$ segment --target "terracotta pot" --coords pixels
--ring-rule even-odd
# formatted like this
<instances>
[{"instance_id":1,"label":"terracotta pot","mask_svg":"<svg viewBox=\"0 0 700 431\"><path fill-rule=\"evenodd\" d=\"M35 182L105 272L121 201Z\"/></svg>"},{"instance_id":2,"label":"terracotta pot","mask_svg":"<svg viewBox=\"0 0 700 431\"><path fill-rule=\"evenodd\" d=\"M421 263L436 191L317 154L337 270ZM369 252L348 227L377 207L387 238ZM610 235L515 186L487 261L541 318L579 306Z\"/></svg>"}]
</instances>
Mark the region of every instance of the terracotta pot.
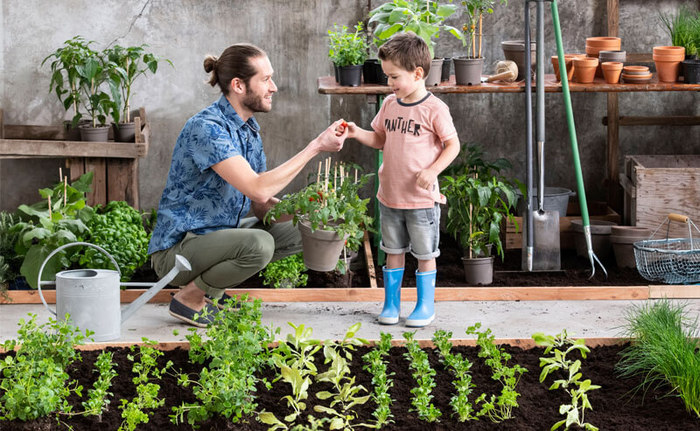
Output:
<instances>
[{"instance_id":1,"label":"terracotta pot","mask_svg":"<svg viewBox=\"0 0 700 431\"><path fill-rule=\"evenodd\" d=\"M685 48L680 46L654 46L653 49L653 55L667 55L680 56L683 61L685 58Z\"/></svg>"},{"instance_id":2,"label":"terracotta pot","mask_svg":"<svg viewBox=\"0 0 700 431\"><path fill-rule=\"evenodd\" d=\"M494 256L489 257L469 258L462 257L465 273L465 280L468 285L490 285L493 281L493 270Z\"/></svg>"},{"instance_id":3,"label":"terracotta pot","mask_svg":"<svg viewBox=\"0 0 700 431\"><path fill-rule=\"evenodd\" d=\"M686 57L682 56L673 54L654 54L651 58L655 61L684 61Z\"/></svg>"},{"instance_id":4,"label":"terracotta pot","mask_svg":"<svg viewBox=\"0 0 700 431\"><path fill-rule=\"evenodd\" d=\"M575 82L582 83L591 83L594 81L596 69L598 65L598 58L588 58L583 59L577 58L573 60L574 68L574 78Z\"/></svg>"},{"instance_id":5,"label":"terracotta pot","mask_svg":"<svg viewBox=\"0 0 700 431\"><path fill-rule=\"evenodd\" d=\"M656 69L659 82L663 82L672 83L677 81L679 76L680 71L681 61L655 61Z\"/></svg>"},{"instance_id":6,"label":"terracotta pot","mask_svg":"<svg viewBox=\"0 0 700 431\"><path fill-rule=\"evenodd\" d=\"M585 58L585 54L564 54L567 73L567 78L570 83L574 74L573 58ZM557 81L560 81L560 74L559 67L558 56L552 56L551 60L556 78Z\"/></svg>"},{"instance_id":7,"label":"terracotta pot","mask_svg":"<svg viewBox=\"0 0 700 431\"><path fill-rule=\"evenodd\" d=\"M619 50L621 46L621 39L618 37L590 37L586 39L586 45L589 46L598 48L605 47L615 47L611 50Z\"/></svg>"},{"instance_id":8,"label":"terracotta pot","mask_svg":"<svg viewBox=\"0 0 700 431\"><path fill-rule=\"evenodd\" d=\"M601 67L602 63L607 62L617 62L624 63L626 60L626 52L619 50L603 50L598 53L599 64L598 68L596 72L596 76L600 77L604 77L603 71Z\"/></svg>"},{"instance_id":9,"label":"terracotta pot","mask_svg":"<svg viewBox=\"0 0 700 431\"><path fill-rule=\"evenodd\" d=\"M634 243L648 239L648 236L623 236L611 235L610 240L615 258L618 268L636 268L636 261L634 251Z\"/></svg>"},{"instance_id":10,"label":"terracotta pot","mask_svg":"<svg viewBox=\"0 0 700 431\"><path fill-rule=\"evenodd\" d=\"M601 66L604 76L606 83L611 84L618 84L620 76L622 71L623 63L619 62L603 62Z\"/></svg>"},{"instance_id":11,"label":"terracotta pot","mask_svg":"<svg viewBox=\"0 0 700 431\"><path fill-rule=\"evenodd\" d=\"M623 66L623 73L631 75L646 75L650 73L649 68L650 67L644 66L631 65L627 66Z\"/></svg>"}]
</instances>

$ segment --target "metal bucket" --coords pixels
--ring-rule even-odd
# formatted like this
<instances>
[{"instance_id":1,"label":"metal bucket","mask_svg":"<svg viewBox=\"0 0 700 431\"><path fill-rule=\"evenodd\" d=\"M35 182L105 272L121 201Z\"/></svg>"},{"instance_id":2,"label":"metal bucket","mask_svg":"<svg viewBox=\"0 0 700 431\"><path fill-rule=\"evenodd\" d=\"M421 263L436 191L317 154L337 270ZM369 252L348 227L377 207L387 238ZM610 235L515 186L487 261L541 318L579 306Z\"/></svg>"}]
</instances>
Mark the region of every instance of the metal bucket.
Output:
<instances>
[{"instance_id":1,"label":"metal bucket","mask_svg":"<svg viewBox=\"0 0 700 431\"><path fill-rule=\"evenodd\" d=\"M121 315L120 304L120 273L113 270L94 269L65 270L56 274L56 313L59 318L64 318L68 313L70 323L82 329L88 329L95 333L93 337L95 341L108 341L120 338Z\"/></svg>"}]
</instances>

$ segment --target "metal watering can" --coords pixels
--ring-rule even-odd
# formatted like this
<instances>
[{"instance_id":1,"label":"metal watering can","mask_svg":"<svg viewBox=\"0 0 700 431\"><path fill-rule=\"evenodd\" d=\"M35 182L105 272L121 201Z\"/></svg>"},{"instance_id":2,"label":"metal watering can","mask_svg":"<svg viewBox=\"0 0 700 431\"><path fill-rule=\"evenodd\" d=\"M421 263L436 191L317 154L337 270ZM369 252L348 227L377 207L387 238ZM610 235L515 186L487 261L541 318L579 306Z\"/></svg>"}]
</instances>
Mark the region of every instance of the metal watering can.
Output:
<instances>
[{"instance_id":1,"label":"metal watering can","mask_svg":"<svg viewBox=\"0 0 700 431\"><path fill-rule=\"evenodd\" d=\"M155 283L142 283L136 282L120 283L120 275L119 266L111 255L101 247L87 242L73 242L57 248L42 263L38 276L37 285L42 302L49 311L60 319L64 319L66 314L70 314L70 322L82 330L88 329L94 332L94 341L108 341L120 338L120 326L166 285L182 270L191 271L191 266L187 259L180 255L176 255L174 267L162 279ZM94 248L107 256L117 270L91 269L68 270L57 273L55 281L40 281L46 263L57 253L72 246L86 246ZM120 305L120 286L152 286L122 311ZM56 284L56 312L49 307L42 293L41 286Z\"/></svg>"}]
</instances>

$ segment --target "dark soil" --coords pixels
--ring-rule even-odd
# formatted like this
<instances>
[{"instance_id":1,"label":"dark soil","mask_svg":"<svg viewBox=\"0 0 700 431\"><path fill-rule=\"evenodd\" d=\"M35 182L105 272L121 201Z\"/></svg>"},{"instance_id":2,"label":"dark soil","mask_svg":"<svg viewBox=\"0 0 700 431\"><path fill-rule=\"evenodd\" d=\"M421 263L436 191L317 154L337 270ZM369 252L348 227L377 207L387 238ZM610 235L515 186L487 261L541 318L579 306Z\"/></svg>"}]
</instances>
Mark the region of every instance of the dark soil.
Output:
<instances>
[{"instance_id":1,"label":"dark soil","mask_svg":"<svg viewBox=\"0 0 700 431\"><path fill-rule=\"evenodd\" d=\"M559 405L568 401L567 395L561 390L548 391L552 376L544 383L539 383L539 357L543 354L541 349L524 350L514 347L505 347L513 355L510 365L517 363L528 369L516 389L522 395L517 399L520 407L514 410L514 418L496 425L486 419L461 423L452 417L448 399L454 394L451 375L439 361L437 353L431 349L427 350L431 365L437 371L433 403L442 413L441 422L431 424L423 422L410 409L411 389L416 385L403 354L406 349L392 348L388 372L394 372L394 385L390 392L394 402L391 407L395 423L383 429L400 431L417 430L548 430L553 424L562 419L558 412ZM630 391L638 384L638 380L619 380L613 371L621 346L594 347L582 366L583 377L603 387L588 394L594 410L585 412L585 420L603 430L700 430L700 419L685 411L682 401L677 396L666 396L668 389L649 390L644 397L641 392L634 394ZM69 426L76 430L117 430L121 421L119 407L121 398L130 399L136 395L130 371L132 364L126 357L129 349L113 349L120 374L113 382L110 408L102 417L101 421L94 417L61 417L62 425L53 417L27 423L0 421L0 430L62 430ZM173 407L185 402L196 402L190 389L179 388L175 376L168 375L162 379L159 396L165 399L165 406L154 412L148 424L138 427L143 430L192 429L189 425L174 425L169 418ZM492 372L477 355L476 347L454 347L474 363L471 370L476 387L472 399L482 392L489 394L500 391L498 384L490 378ZM256 397L258 408L275 413L279 419L290 412L281 398L290 393L288 385L277 381L269 391L260 383ZM99 352L82 352L83 361L70 369L69 374L85 388L91 387L96 376L92 371L95 358ZM266 430L267 426L257 423L254 417L246 417L247 423L232 423L220 416L200 425L203 430ZM173 374L177 371L197 373L202 367L189 362L187 350L177 349L166 353L160 360L161 367L168 359L175 363ZM370 348L361 348L354 354L351 369L357 383L371 391L371 376L362 369L361 356ZM314 415L312 405L319 403L327 405L330 401L318 401L313 394L329 388L323 384L314 383L310 386L307 412ZM359 416L357 422L370 422L375 405L371 401L355 409ZM70 400L75 410L79 410L79 400L75 398ZM271 380L275 375L269 370L262 376ZM321 364L323 358L317 358L316 363ZM324 371L325 366L321 366L319 372Z\"/></svg>"},{"instance_id":2,"label":"dark soil","mask_svg":"<svg viewBox=\"0 0 700 431\"><path fill-rule=\"evenodd\" d=\"M632 286L649 285L648 281L641 277L636 269L618 268L613 258L602 262L608 273L607 279L600 266L596 266L595 276L590 280L591 266L587 258L577 256L575 250L561 250L561 271L547 272L527 272L521 270L521 249L506 250L505 259L496 258L494 264L494 279L490 286L497 287L546 286ZM462 260L463 252L449 235L442 233L440 246L441 254L437 259L437 287L458 287L469 286L465 281ZM308 271L308 287L369 287L369 279L365 265L365 258L361 249L352 276L352 283L348 284L347 278L333 272L327 273ZM415 272L417 268L417 261L411 255L407 255L403 283L407 287L415 287ZM253 276L238 288L264 288L261 277ZM383 286L382 271L375 254L374 261L378 285Z\"/></svg>"}]
</instances>

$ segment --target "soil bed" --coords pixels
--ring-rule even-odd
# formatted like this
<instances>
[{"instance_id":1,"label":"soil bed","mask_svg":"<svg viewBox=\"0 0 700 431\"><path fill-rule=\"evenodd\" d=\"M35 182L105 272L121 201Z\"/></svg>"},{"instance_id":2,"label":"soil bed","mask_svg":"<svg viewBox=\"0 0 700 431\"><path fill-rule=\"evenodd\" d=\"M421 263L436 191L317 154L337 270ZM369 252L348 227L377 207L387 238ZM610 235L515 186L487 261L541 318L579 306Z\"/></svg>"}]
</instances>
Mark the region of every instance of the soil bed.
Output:
<instances>
[{"instance_id":1,"label":"soil bed","mask_svg":"<svg viewBox=\"0 0 700 431\"><path fill-rule=\"evenodd\" d=\"M437 352L427 348L431 365L437 372L433 403L442 413L441 422L431 424L420 421L415 412L410 411L410 390L416 385L403 354L406 350L402 347L392 347L388 371L394 373L394 386L389 392L394 401L392 407L395 423L383 428L389 430L498 430L539 431L548 429L562 418L558 413L558 406L568 400L562 390L548 391L552 376L543 384L538 382L541 348L526 350L509 346L505 349L514 356L508 365L517 363L528 369L516 389L522 395L517 399L520 407L514 410L514 419L496 425L485 419L461 423L452 418L449 400L454 392L451 375L440 362ZM621 346L595 347L583 362L582 376L603 387L588 394L594 410L585 412L585 420L603 430L685 430L698 429L700 421L686 412L680 399L674 396L665 396L666 390L651 390L643 397L641 392L634 395L628 393L639 381L618 379L613 371ZM117 430L121 421L119 407L121 398L130 399L136 395L130 371L132 364L126 357L129 349L109 348L114 351L119 373L113 382L110 410L103 415L101 423L94 417L60 418L65 424L60 426L53 417L30 422L0 422L0 430L59 430L68 425L75 430ZM160 397L165 398L165 406L157 410L148 423L137 429L192 429L188 424L173 425L169 418L173 407L183 402L195 402L191 390L179 387L175 377L168 375L161 382ZM471 372L476 386L472 398L483 392L490 394L500 391L498 384L490 378L491 371L478 356L476 347L458 346L452 351L461 353L474 362ZM259 384L257 396L258 408L273 412L280 419L290 412L281 397L290 393L290 386L278 381L269 391ZM96 374L91 371L98 351L84 351L82 363L70 368L69 374L86 389L92 386ZM222 430L266 430L267 426L256 422L255 418L248 418L248 424L234 423L218 417L201 424L201 429ZM175 363L173 370L194 373L201 370L201 366L189 362L187 350L177 349L168 352L158 361L161 366L169 359ZM354 355L350 370L357 378L356 382L371 391L371 376L362 369L361 356L370 348L362 347ZM323 384L314 383L310 386L307 412L313 415L313 405L320 403L327 405L329 401L318 401L313 394L329 388ZM370 422L375 404L371 401L355 410L360 414L357 422ZM75 411L80 409L79 400L70 399ZM272 380L273 372L268 371L264 376ZM324 358L318 357L315 363L322 364ZM327 366L321 365L318 372L324 371Z\"/></svg>"}]
</instances>

